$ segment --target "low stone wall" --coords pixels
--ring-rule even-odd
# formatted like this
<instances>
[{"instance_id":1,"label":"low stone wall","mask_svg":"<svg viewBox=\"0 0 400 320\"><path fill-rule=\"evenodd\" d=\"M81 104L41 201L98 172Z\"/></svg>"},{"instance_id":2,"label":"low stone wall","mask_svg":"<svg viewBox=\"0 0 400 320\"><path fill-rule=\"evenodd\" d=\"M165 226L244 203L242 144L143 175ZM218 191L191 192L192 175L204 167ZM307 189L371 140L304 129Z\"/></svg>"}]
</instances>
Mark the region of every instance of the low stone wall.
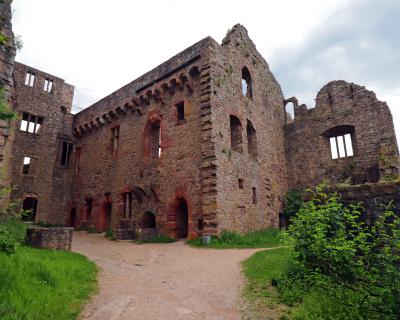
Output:
<instances>
[{"instance_id":1,"label":"low stone wall","mask_svg":"<svg viewBox=\"0 0 400 320\"><path fill-rule=\"evenodd\" d=\"M371 224L379 215L385 211L387 205L390 203L393 204L391 210L400 215L400 181L396 181L394 182L389 182L369 183L360 185L337 187L335 189L346 203L357 203L361 202L364 209L364 217L368 225Z\"/></svg>"},{"instance_id":2,"label":"low stone wall","mask_svg":"<svg viewBox=\"0 0 400 320\"><path fill-rule=\"evenodd\" d=\"M156 228L140 228L142 229L137 229L136 233L136 237L138 241L146 240L148 239L156 236L159 235L159 230Z\"/></svg>"},{"instance_id":3,"label":"low stone wall","mask_svg":"<svg viewBox=\"0 0 400 320\"><path fill-rule=\"evenodd\" d=\"M26 234L26 240L27 244L37 248L54 249L58 249L67 251L71 250L72 237L73 233L73 228L61 227L53 227L49 228L32 226L34 227L28 227Z\"/></svg>"},{"instance_id":4,"label":"low stone wall","mask_svg":"<svg viewBox=\"0 0 400 320\"><path fill-rule=\"evenodd\" d=\"M133 240L135 237L135 230L133 229L112 229L113 235L115 238L115 240Z\"/></svg>"}]
</instances>

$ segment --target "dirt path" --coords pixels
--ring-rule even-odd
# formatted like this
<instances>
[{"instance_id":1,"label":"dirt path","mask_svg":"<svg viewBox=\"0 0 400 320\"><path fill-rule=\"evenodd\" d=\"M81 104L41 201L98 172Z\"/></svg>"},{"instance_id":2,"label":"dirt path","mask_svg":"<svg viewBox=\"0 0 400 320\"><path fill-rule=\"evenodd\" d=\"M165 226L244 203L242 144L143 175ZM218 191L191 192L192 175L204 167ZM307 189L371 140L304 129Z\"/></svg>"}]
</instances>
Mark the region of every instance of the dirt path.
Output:
<instances>
[{"instance_id":1,"label":"dirt path","mask_svg":"<svg viewBox=\"0 0 400 320\"><path fill-rule=\"evenodd\" d=\"M100 292L87 304L80 319L112 320L123 319L136 320L172 320L182 319L233 320L240 319L240 286L242 282L240 262L254 253L256 249L228 250L198 249L187 246L182 241L170 244L147 244L137 245L130 242L115 242L105 239L103 235L90 234L75 231L72 250L88 257L95 262L101 269L99 276Z\"/></svg>"}]
</instances>

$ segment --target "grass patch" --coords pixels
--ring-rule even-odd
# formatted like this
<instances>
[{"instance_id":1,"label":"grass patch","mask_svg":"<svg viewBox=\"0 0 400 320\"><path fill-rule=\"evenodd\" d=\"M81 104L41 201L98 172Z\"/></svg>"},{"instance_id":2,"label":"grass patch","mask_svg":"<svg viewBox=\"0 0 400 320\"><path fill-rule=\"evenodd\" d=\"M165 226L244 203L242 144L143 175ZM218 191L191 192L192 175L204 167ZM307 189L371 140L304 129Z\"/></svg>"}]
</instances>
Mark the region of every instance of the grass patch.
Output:
<instances>
[{"instance_id":1,"label":"grass patch","mask_svg":"<svg viewBox=\"0 0 400 320\"><path fill-rule=\"evenodd\" d=\"M240 234L236 232L230 231L225 230L221 232L220 236L216 237L212 237L211 243L207 245L202 244L201 239L189 240L188 239L187 244L197 247L203 247L220 249L239 248L270 248L275 247L280 245L279 236L280 232L278 229L270 228L249 232L244 234Z\"/></svg>"},{"instance_id":2,"label":"grass patch","mask_svg":"<svg viewBox=\"0 0 400 320\"><path fill-rule=\"evenodd\" d=\"M68 252L37 249L22 245L17 248L16 253L10 256L0 253L0 320L15 320L20 319L39 320L56 319L63 320L76 319L84 303L97 288L96 276L97 268L95 264L79 254ZM25 236L26 226L15 220L10 220L4 224L14 236L23 241Z\"/></svg>"},{"instance_id":3,"label":"grass patch","mask_svg":"<svg viewBox=\"0 0 400 320\"><path fill-rule=\"evenodd\" d=\"M163 234L160 234L146 239L135 241L140 244L149 243L171 243L176 241L175 239L167 235Z\"/></svg>"},{"instance_id":4,"label":"grass patch","mask_svg":"<svg viewBox=\"0 0 400 320\"><path fill-rule=\"evenodd\" d=\"M242 263L244 273L248 280L246 285L243 290L242 293L248 305L246 313L249 318L254 319L264 319L267 314L269 319L287 319L289 312L289 307L283 304L280 299L278 290L276 289L274 281L281 275L290 258L290 248L276 248L269 250L256 253Z\"/></svg>"}]
</instances>

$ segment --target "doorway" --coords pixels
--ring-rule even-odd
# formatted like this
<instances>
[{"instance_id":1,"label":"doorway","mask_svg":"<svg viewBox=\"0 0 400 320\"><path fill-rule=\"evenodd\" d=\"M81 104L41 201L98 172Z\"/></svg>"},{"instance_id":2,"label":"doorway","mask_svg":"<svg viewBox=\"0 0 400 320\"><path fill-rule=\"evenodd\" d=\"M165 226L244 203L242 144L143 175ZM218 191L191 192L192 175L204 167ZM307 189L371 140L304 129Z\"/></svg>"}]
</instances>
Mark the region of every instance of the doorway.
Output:
<instances>
[{"instance_id":1,"label":"doorway","mask_svg":"<svg viewBox=\"0 0 400 320\"><path fill-rule=\"evenodd\" d=\"M178 204L176 208L176 214L177 234L178 238L187 238L188 234L188 206L186 201L183 197L178 199Z\"/></svg>"},{"instance_id":2,"label":"doorway","mask_svg":"<svg viewBox=\"0 0 400 320\"><path fill-rule=\"evenodd\" d=\"M75 227L76 225L76 209L74 208L72 208L70 212L69 223L69 227Z\"/></svg>"},{"instance_id":3,"label":"doorway","mask_svg":"<svg viewBox=\"0 0 400 320\"><path fill-rule=\"evenodd\" d=\"M22 220L27 221L35 221L36 213L38 202L37 198L36 197L32 197L28 196L24 199L22 207L26 214L23 215Z\"/></svg>"}]
</instances>

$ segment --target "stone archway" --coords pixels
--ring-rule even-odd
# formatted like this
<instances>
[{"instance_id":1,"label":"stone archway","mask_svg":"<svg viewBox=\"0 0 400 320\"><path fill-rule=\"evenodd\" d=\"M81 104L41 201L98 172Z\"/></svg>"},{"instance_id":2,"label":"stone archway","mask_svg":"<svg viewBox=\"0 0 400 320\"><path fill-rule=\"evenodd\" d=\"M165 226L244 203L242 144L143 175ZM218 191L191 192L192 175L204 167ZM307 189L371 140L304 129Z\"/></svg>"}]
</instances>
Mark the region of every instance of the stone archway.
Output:
<instances>
[{"instance_id":1,"label":"stone archway","mask_svg":"<svg viewBox=\"0 0 400 320\"><path fill-rule=\"evenodd\" d=\"M22 208L26 213L27 214L22 217L22 220L27 221L35 221L37 210L38 203L38 199L36 196L32 195L27 195L24 199L23 201Z\"/></svg>"},{"instance_id":2,"label":"stone archway","mask_svg":"<svg viewBox=\"0 0 400 320\"><path fill-rule=\"evenodd\" d=\"M178 198L177 201L176 212L175 210L176 216L176 226L177 234L178 238L187 238L188 236L189 222L189 218L188 205L185 199L183 198Z\"/></svg>"},{"instance_id":3,"label":"stone archway","mask_svg":"<svg viewBox=\"0 0 400 320\"><path fill-rule=\"evenodd\" d=\"M146 211L143 215L141 221L140 226L141 224L141 228L147 229L152 228L156 228L157 226L156 219L154 213L150 211Z\"/></svg>"}]
</instances>

